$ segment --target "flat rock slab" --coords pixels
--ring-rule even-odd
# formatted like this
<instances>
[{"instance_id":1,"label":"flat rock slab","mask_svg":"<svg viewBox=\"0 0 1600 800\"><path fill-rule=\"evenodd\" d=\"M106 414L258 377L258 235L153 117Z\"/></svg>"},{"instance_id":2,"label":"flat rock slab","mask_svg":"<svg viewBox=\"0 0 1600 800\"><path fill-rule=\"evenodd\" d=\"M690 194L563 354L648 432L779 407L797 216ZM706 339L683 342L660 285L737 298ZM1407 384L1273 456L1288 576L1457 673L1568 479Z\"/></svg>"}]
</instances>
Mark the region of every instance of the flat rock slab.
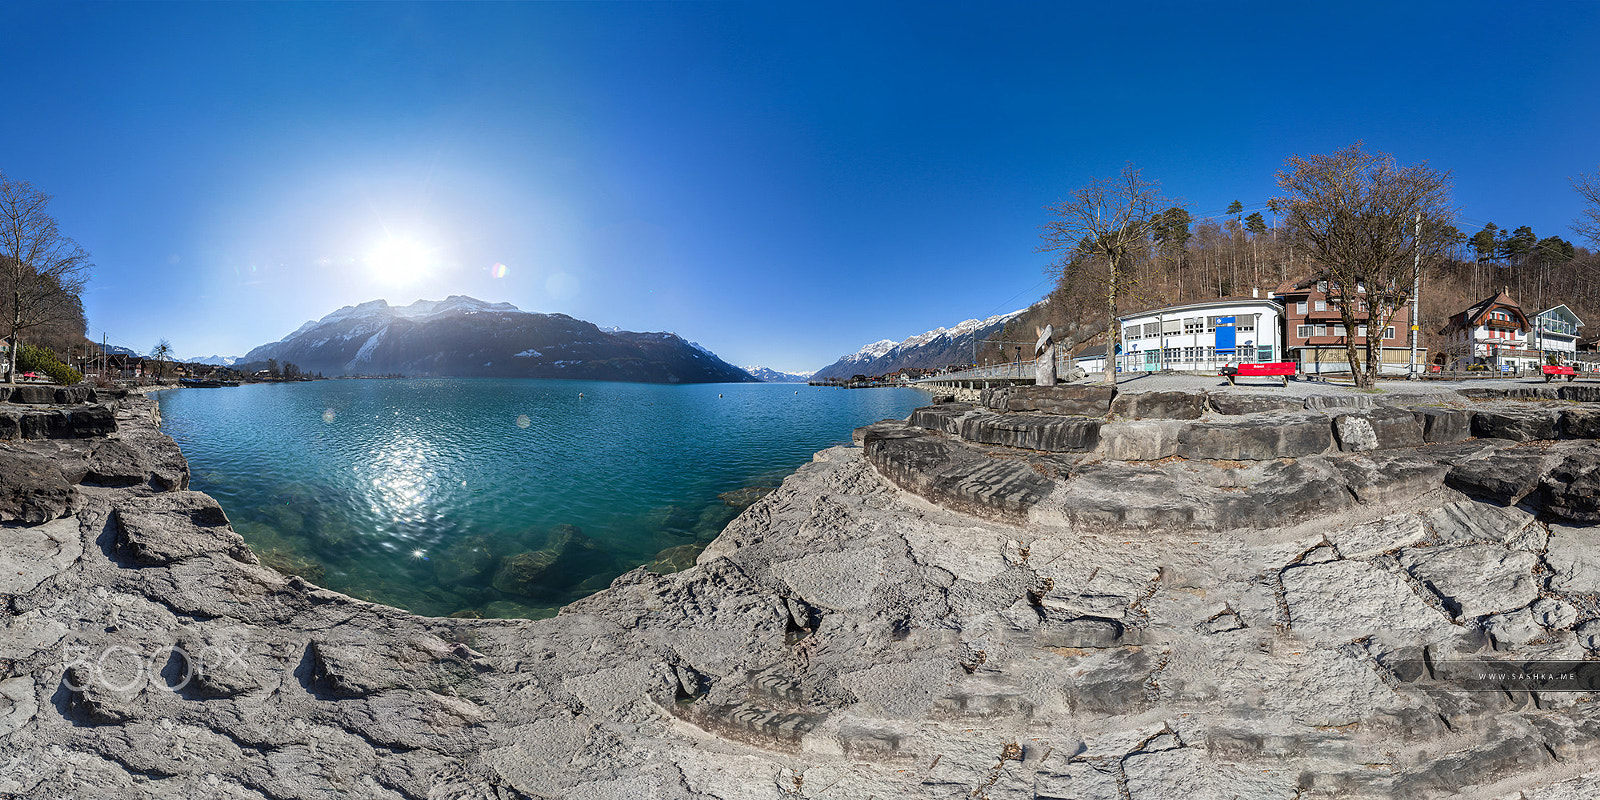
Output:
<instances>
[{"instance_id":1,"label":"flat rock slab","mask_svg":"<svg viewBox=\"0 0 1600 800\"><path fill-rule=\"evenodd\" d=\"M1551 524L1545 560L1552 572L1549 585L1553 590L1565 594L1600 594L1600 528L1578 527L1556 524Z\"/></svg>"},{"instance_id":2,"label":"flat rock slab","mask_svg":"<svg viewBox=\"0 0 1600 800\"><path fill-rule=\"evenodd\" d=\"M67 513L72 501L73 489L62 473L57 460L40 455L14 451L0 451L0 521L11 521L35 524L58 518Z\"/></svg>"},{"instance_id":3,"label":"flat rock slab","mask_svg":"<svg viewBox=\"0 0 1600 800\"><path fill-rule=\"evenodd\" d=\"M1492 453L1484 457L1457 464L1451 468L1446 478L1446 484L1467 494L1507 505L1514 505L1537 488L1540 479L1556 461L1556 457L1542 450L1513 448Z\"/></svg>"},{"instance_id":4,"label":"flat rock slab","mask_svg":"<svg viewBox=\"0 0 1600 800\"><path fill-rule=\"evenodd\" d=\"M1554 439L1558 434L1562 412L1558 409L1540 408L1523 409L1481 410L1474 413L1472 427L1474 435L1483 438L1497 438L1520 442Z\"/></svg>"},{"instance_id":5,"label":"flat rock slab","mask_svg":"<svg viewBox=\"0 0 1600 800\"><path fill-rule=\"evenodd\" d=\"M77 519L67 517L32 527L0 530L0 595L16 596L33 590L45 579L65 569L83 554L82 538Z\"/></svg>"},{"instance_id":6,"label":"flat rock slab","mask_svg":"<svg viewBox=\"0 0 1600 800\"><path fill-rule=\"evenodd\" d=\"M241 537L233 531L225 514L215 500L203 493L186 491L149 496L136 496L123 499L116 507L113 515L117 530L117 547L136 564L149 566L169 564L186 559L218 552L242 563L253 564L259 563Z\"/></svg>"},{"instance_id":7,"label":"flat rock slab","mask_svg":"<svg viewBox=\"0 0 1600 800\"><path fill-rule=\"evenodd\" d=\"M903 488L939 504L976 515L1019 522L1026 519L1027 512L1054 488L1054 481L1033 468L1032 462L1021 458L992 458L966 445L902 424L898 427L882 423L858 431L866 458L886 477Z\"/></svg>"},{"instance_id":8,"label":"flat rock slab","mask_svg":"<svg viewBox=\"0 0 1600 800\"><path fill-rule=\"evenodd\" d=\"M1532 570L1540 563L1538 556L1530 552L1509 550L1499 545L1486 544L1422 548L1405 551L1400 562L1412 575L1437 594L1458 621L1475 619L1499 612L1522 608L1537 600L1539 587Z\"/></svg>"},{"instance_id":9,"label":"flat rock slab","mask_svg":"<svg viewBox=\"0 0 1600 800\"><path fill-rule=\"evenodd\" d=\"M1305 402L1303 398L1260 394L1249 394L1230 392L1210 392L1207 396L1209 406L1219 414L1235 416L1239 415L1281 412L1297 412L1305 409Z\"/></svg>"},{"instance_id":10,"label":"flat rock slab","mask_svg":"<svg viewBox=\"0 0 1600 800\"><path fill-rule=\"evenodd\" d=\"M1147 420L1107 422L1100 427L1097 451L1108 459L1124 461L1151 461L1165 458L1178 454L1179 435L1185 424L1177 420L1151 419Z\"/></svg>"},{"instance_id":11,"label":"flat rock slab","mask_svg":"<svg viewBox=\"0 0 1600 800\"><path fill-rule=\"evenodd\" d=\"M1095 385L1058 385L1054 386L1019 386L1010 388L1006 409L1012 411L1035 411L1054 414L1099 417L1104 417L1109 411L1116 392L1112 387Z\"/></svg>"},{"instance_id":12,"label":"flat rock slab","mask_svg":"<svg viewBox=\"0 0 1600 800\"><path fill-rule=\"evenodd\" d=\"M1331 422L1324 414L1267 414L1227 421L1191 423L1179 436L1178 454L1188 459L1265 460L1280 458L1295 458L1327 452L1334 444Z\"/></svg>"},{"instance_id":13,"label":"flat rock slab","mask_svg":"<svg viewBox=\"0 0 1600 800\"><path fill-rule=\"evenodd\" d=\"M963 440L977 443L1053 452L1090 452L1096 448L1103 419L1089 417L1022 413L1004 414L983 413L966 417L960 420L959 434Z\"/></svg>"},{"instance_id":14,"label":"flat rock slab","mask_svg":"<svg viewBox=\"0 0 1600 800\"><path fill-rule=\"evenodd\" d=\"M1424 427L1412 413L1403 409L1378 407L1363 412L1337 415L1334 419L1334 429L1340 450L1348 451L1361 451L1379 449L1414 448L1424 444Z\"/></svg>"},{"instance_id":15,"label":"flat rock slab","mask_svg":"<svg viewBox=\"0 0 1600 800\"><path fill-rule=\"evenodd\" d=\"M1119 392L1112 401L1109 414L1128 419L1157 419L1188 420L1201 418L1207 408L1206 394L1198 392L1166 391L1162 392Z\"/></svg>"},{"instance_id":16,"label":"flat rock slab","mask_svg":"<svg viewBox=\"0 0 1600 800\"><path fill-rule=\"evenodd\" d=\"M1416 594L1401 576L1364 561L1339 560L1308 566L1289 567L1281 573L1292 628L1298 632L1352 638L1380 631L1429 638L1440 636L1452 628L1448 620Z\"/></svg>"},{"instance_id":17,"label":"flat rock slab","mask_svg":"<svg viewBox=\"0 0 1600 800\"><path fill-rule=\"evenodd\" d=\"M1472 436L1472 412L1464 409L1439 407L1427 407L1423 408L1411 408L1410 411L1422 426L1424 443L1443 443L1464 441Z\"/></svg>"}]
</instances>

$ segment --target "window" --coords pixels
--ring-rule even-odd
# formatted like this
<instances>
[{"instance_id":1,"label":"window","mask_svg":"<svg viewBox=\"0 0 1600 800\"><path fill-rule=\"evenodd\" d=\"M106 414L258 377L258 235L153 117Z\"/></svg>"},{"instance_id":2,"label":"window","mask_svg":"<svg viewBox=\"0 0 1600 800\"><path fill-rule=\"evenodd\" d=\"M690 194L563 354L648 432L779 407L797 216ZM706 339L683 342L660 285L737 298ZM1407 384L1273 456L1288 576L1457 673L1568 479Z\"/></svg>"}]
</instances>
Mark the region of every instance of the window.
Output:
<instances>
[{"instance_id":1,"label":"window","mask_svg":"<svg viewBox=\"0 0 1600 800\"><path fill-rule=\"evenodd\" d=\"M1241 332L1252 332L1255 330L1254 317L1241 317L1236 324L1236 329Z\"/></svg>"},{"instance_id":2,"label":"window","mask_svg":"<svg viewBox=\"0 0 1600 800\"><path fill-rule=\"evenodd\" d=\"M1155 322L1143 324L1143 333L1145 337L1154 337L1159 336L1159 323Z\"/></svg>"},{"instance_id":3,"label":"window","mask_svg":"<svg viewBox=\"0 0 1600 800\"><path fill-rule=\"evenodd\" d=\"M1368 310L1368 303L1364 300L1359 300L1357 305L1358 313L1366 313Z\"/></svg>"},{"instance_id":4,"label":"window","mask_svg":"<svg viewBox=\"0 0 1600 800\"><path fill-rule=\"evenodd\" d=\"M1304 301L1296 302L1296 312L1301 315L1308 313L1308 303Z\"/></svg>"},{"instance_id":5,"label":"window","mask_svg":"<svg viewBox=\"0 0 1600 800\"><path fill-rule=\"evenodd\" d=\"M1314 326L1315 336L1327 336L1328 334L1326 324L1318 324Z\"/></svg>"},{"instance_id":6,"label":"window","mask_svg":"<svg viewBox=\"0 0 1600 800\"><path fill-rule=\"evenodd\" d=\"M1303 339L1313 336L1313 327L1310 325L1298 325L1296 329L1296 337Z\"/></svg>"},{"instance_id":7,"label":"window","mask_svg":"<svg viewBox=\"0 0 1600 800\"><path fill-rule=\"evenodd\" d=\"M1315 301L1315 310L1319 312L1326 311L1327 309L1327 304L1324 300Z\"/></svg>"},{"instance_id":8,"label":"window","mask_svg":"<svg viewBox=\"0 0 1600 800\"><path fill-rule=\"evenodd\" d=\"M1204 331L1204 317L1196 317L1183 319L1184 333L1189 334L1196 334Z\"/></svg>"},{"instance_id":9,"label":"window","mask_svg":"<svg viewBox=\"0 0 1600 800\"><path fill-rule=\"evenodd\" d=\"M1319 281L1316 285L1316 291L1324 294L1328 291L1329 285L1327 281Z\"/></svg>"},{"instance_id":10,"label":"window","mask_svg":"<svg viewBox=\"0 0 1600 800\"><path fill-rule=\"evenodd\" d=\"M1391 326L1385 329L1384 334L1384 339L1395 339L1396 335L1395 328Z\"/></svg>"},{"instance_id":11,"label":"window","mask_svg":"<svg viewBox=\"0 0 1600 800\"><path fill-rule=\"evenodd\" d=\"M1131 340L1140 338L1140 329L1136 326L1130 326L1124 330L1124 340Z\"/></svg>"},{"instance_id":12,"label":"window","mask_svg":"<svg viewBox=\"0 0 1600 800\"><path fill-rule=\"evenodd\" d=\"M1364 282L1360 282L1358 281L1356 285L1358 293L1365 293L1366 289L1365 290Z\"/></svg>"}]
</instances>

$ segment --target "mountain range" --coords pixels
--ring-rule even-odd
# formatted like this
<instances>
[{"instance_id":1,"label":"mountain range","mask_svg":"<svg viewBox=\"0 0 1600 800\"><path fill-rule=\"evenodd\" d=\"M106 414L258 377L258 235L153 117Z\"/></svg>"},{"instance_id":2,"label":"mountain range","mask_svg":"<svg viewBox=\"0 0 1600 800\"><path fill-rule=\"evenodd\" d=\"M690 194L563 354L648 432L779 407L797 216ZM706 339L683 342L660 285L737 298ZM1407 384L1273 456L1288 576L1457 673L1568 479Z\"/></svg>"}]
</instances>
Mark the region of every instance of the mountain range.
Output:
<instances>
[{"instance_id":1,"label":"mountain range","mask_svg":"<svg viewBox=\"0 0 1600 800\"><path fill-rule=\"evenodd\" d=\"M973 362L974 343L995 337L1004 329L1006 322L1023 314L1029 309L1021 309L1009 313L993 316L983 320L969 319L949 328L942 327L898 341L886 339L871 343L814 373L810 379L847 379L859 374L869 376L884 375L907 368L930 369Z\"/></svg>"},{"instance_id":2,"label":"mountain range","mask_svg":"<svg viewBox=\"0 0 1600 800\"><path fill-rule=\"evenodd\" d=\"M812 373L789 373L762 366L746 366L742 369L758 381L776 383L806 383L809 379Z\"/></svg>"},{"instance_id":3,"label":"mountain range","mask_svg":"<svg viewBox=\"0 0 1600 800\"><path fill-rule=\"evenodd\" d=\"M343 308L304 325L280 341L251 349L236 366L245 369L261 369L269 359L295 365L301 372L327 375L403 375L415 377L494 377L561 378L669 383L752 382L754 378L710 352L671 333L603 330L594 324L565 315L525 312L508 303L490 303L457 294L440 301L421 300L398 308L381 299Z\"/></svg>"}]
</instances>

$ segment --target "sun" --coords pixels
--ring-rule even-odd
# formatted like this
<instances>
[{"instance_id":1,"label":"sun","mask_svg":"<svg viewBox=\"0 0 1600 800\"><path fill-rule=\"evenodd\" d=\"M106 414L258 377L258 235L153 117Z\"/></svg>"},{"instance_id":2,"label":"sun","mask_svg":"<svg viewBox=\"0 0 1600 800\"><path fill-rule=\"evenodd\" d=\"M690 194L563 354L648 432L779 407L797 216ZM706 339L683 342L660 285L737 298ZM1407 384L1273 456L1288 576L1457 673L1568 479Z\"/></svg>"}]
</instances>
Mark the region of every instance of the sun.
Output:
<instances>
[{"instance_id":1,"label":"sun","mask_svg":"<svg viewBox=\"0 0 1600 800\"><path fill-rule=\"evenodd\" d=\"M427 247L412 239L391 237L378 244L365 260L374 279L387 284L402 285L413 283L427 276L432 266L432 253Z\"/></svg>"}]
</instances>

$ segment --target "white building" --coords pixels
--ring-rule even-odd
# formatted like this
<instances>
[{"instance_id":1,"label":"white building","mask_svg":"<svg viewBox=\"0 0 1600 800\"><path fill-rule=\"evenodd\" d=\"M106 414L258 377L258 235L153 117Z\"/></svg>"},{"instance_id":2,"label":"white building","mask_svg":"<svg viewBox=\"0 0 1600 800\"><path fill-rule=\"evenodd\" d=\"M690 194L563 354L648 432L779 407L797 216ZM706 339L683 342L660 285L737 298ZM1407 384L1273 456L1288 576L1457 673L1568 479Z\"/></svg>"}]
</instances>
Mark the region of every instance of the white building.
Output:
<instances>
[{"instance_id":1,"label":"white building","mask_svg":"<svg viewBox=\"0 0 1600 800\"><path fill-rule=\"evenodd\" d=\"M1548 353L1553 352L1563 359L1569 359L1577 352L1578 332L1584 323L1564 304L1540 312L1533 320L1532 331L1529 336L1531 348Z\"/></svg>"},{"instance_id":2,"label":"white building","mask_svg":"<svg viewBox=\"0 0 1600 800\"><path fill-rule=\"evenodd\" d=\"M1283 308L1271 299L1232 297L1164 308L1118 318L1122 333L1122 350L1118 358L1118 369L1123 372L1169 370L1203 372L1214 372L1230 364L1279 361L1283 358L1281 339Z\"/></svg>"},{"instance_id":3,"label":"white building","mask_svg":"<svg viewBox=\"0 0 1600 800\"><path fill-rule=\"evenodd\" d=\"M1532 335L1533 326L1518 304L1503 288L1498 294L1481 300L1452 317L1438 333L1445 344L1444 351L1451 359L1448 363L1453 367L1462 368L1476 365L1505 372L1529 370L1538 370L1541 365L1541 354ZM1560 316L1553 315L1552 323Z\"/></svg>"}]
</instances>

